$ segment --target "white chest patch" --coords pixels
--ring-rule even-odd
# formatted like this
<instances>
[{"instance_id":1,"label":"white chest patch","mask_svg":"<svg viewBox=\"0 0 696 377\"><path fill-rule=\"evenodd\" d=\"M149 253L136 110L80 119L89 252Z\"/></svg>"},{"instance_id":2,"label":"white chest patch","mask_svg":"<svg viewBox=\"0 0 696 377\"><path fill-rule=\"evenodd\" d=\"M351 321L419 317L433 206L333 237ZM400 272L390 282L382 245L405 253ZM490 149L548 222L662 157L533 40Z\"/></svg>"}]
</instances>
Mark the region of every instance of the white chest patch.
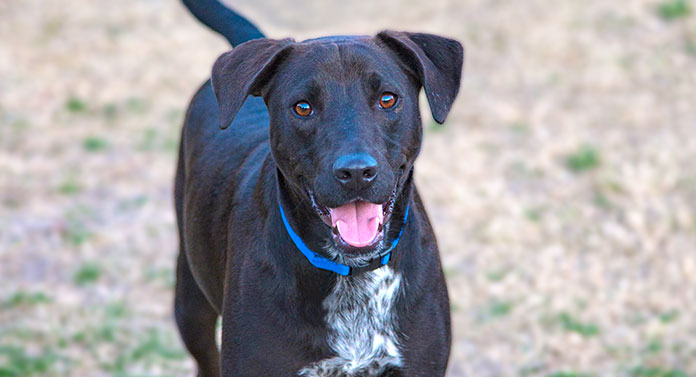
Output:
<instances>
[{"instance_id":1,"label":"white chest patch","mask_svg":"<svg viewBox=\"0 0 696 377\"><path fill-rule=\"evenodd\" d=\"M393 309L394 302L401 289L401 275L395 273L388 265L356 277L339 277L334 288L324 301L323 305L327 312L325 319L329 329L329 345L337 356L311 364L299 371L299 375L304 377L367 376L377 376L389 366L399 367L402 363Z\"/></svg>"}]
</instances>

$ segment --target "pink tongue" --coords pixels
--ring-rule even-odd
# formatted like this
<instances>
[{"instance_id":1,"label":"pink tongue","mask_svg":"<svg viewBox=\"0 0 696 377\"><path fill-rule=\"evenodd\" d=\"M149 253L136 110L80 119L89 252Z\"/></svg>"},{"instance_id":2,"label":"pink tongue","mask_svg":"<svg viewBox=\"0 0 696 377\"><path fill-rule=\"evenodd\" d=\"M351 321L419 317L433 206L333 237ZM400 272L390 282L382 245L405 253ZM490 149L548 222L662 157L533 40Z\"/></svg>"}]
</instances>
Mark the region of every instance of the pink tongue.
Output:
<instances>
[{"instance_id":1,"label":"pink tongue","mask_svg":"<svg viewBox=\"0 0 696 377\"><path fill-rule=\"evenodd\" d=\"M375 239L378 233L378 228L383 219L383 213L381 205L360 201L356 201L337 208L330 209L330 213L332 225L337 227L341 237L345 242L352 246L361 247L368 245Z\"/></svg>"}]
</instances>

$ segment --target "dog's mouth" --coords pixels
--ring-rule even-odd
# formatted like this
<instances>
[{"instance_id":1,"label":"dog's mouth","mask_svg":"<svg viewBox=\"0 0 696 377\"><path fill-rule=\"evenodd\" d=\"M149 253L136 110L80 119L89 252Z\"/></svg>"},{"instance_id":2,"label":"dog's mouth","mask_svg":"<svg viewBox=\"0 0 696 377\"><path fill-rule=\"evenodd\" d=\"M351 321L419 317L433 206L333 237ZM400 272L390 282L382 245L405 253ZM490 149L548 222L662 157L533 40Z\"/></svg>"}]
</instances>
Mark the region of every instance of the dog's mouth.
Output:
<instances>
[{"instance_id":1,"label":"dog's mouth","mask_svg":"<svg viewBox=\"0 0 696 377\"><path fill-rule=\"evenodd\" d=\"M396 188L395 186L389 199L385 203L377 204L366 201L358 200L347 203L335 208L324 207L317 204L312 191L308 189L308 194L315 210L324 223L331 228L331 233L335 244L341 251L351 254L363 254L375 251L380 245L384 238L385 227L391 217L396 197Z\"/></svg>"}]
</instances>

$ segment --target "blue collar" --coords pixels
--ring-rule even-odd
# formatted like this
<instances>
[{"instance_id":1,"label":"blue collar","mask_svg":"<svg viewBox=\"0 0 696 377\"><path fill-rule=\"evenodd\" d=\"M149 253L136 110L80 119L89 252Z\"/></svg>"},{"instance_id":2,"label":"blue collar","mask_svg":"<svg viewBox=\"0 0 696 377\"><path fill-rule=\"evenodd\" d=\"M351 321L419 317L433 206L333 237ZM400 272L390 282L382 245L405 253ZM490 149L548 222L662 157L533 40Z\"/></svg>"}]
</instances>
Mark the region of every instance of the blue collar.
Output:
<instances>
[{"instance_id":1,"label":"blue collar","mask_svg":"<svg viewBox=\"0 0 696 377\"><path fill-rule=\"evenodd\" d=\"M402 226L396 239L391 243L390 247L379 256L369 262L366 266L358 267L352 267L332 261L309 249L302 240L300 236L294 231L288 222L281 204L279 203L281 217L287 232L293 242L311 264L320 269L331 271L343 276L356 275L365 272L374 270L385 265L390 261L391 253L397 245L403 233L408 217L410 205L407 205Z\"/></svg>"}]
</instances>

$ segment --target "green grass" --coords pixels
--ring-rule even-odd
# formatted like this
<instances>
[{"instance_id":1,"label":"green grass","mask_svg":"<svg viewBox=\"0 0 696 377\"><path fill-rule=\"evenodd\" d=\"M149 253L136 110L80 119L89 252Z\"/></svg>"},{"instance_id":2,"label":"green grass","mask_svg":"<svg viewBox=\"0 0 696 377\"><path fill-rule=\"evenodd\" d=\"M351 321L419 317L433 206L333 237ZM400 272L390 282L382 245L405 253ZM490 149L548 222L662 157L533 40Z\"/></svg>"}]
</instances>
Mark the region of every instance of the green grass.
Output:
<instances>
[{"instance_id":1,"label":"green grass","mask_svg":"<svg viewBox=\"0 0 696 377\"><path fill-rule=\"evenodd\" d=\"M137 195L137 196L125 199L119 202L117 207L118 211L133 211L141 208L148 202L149 198L145 195Z\"/></svg>"},{"instance_id":2,"label":"green grass","mask_svg":"<svg viewBox=\"0 0 696 377\"><path fill-rule=\"evenodd\" d=\"M666 0L658 5L657 10L659 16L666 21L670 21L686 17L691 13L691 8L690 4L688 0Z\"/></svg>"},{"instance_id":3,"label":"green grass","mask_svg":"<svg viewBox=\"0 0 696 377\"><path fill-rule=\"evenodd\" d=\"M671 323L675 321L679 318L679 311L675 310L671 310L671 311L666 312L659 315L659 319L663 324L667 324Z\"/></svg>"},{"instance_id":4,"label":"green grass","mask_svg":"<svg viewBox=\"0 0 696 377\"><path fill-rule=\"evenodd\" d=\"M0 304L0 308L6 309L15 308L21 306L30 306L50 302L50 298L41 292L35 292L17 291L4 301Z\"/></svg>"},{"instance_id":5,"label":"green grass","mask_svg":"<svg viewBox=\"0 0 696 377\"><path fill-rule=\"evenodd\" d=\"M76 97L70 97L66 102L65 107L69 112L76 113L83 112L87 110L87 106L85 102L81 99Z\"/></svg>"},{"instance_id":6,"label":"green grass","mask_svg":"<svg viewBox=\"0 0 696 377\"><path fill-rule=\"evenodd\" d=\"M58 186L58 190L60 194L67 195L73 195L79 193L82 189L80 184L76 179L72 178L68 178Z\"/></svg>"},{"instance_id":7,"label":"green grass","mask_svg":"<svg viewBox=\"0 0 696 377\"><path fill-rule=\"evenodd\" d=\"M598 207L604 209L610 209L613 207L612 203L609 198L604 192L600 190L596 190L593 195L592 202Z\"/></svg>"},{"instance_id":8,"label":"green grass","mask_svg":"<svg viewBox=\"0 0 696 377\"><path fill-rule=\"evenodd\" d=\"M524 134L528 134L530 130L530 126L525 122L521 121L517 121L510 124L510 130L511 130L516 133L521 135Z\"/></svg>"},{"instance_id":9,"label":"green grass","mask_svg":"<svg viewBox=\"0 0 696 377\"><path fill-rule=\"evenodd\" d=\"M11 125L13 131L17 132L21 132L29 129L30 125L30 124L28 120L23 118L19 118L12 122Z\"/></svg>"},{"instance_id":10,"label":"green grass","mask_svg":"<svg viewBox=\"0 0 696 377\"><path fill-rule=\"evenodd\" d=\"M168 288L174 288L176 283L176 278L175 273L172 268L157 267L159 268L151 267L144 270L144 277L145 281L149 283L154 282L158 284L162 284Z\"/></svg>"},{"instance_id":11,"label":"green grass","mask_svg":"<svg viewBox=\"0 0 696 377\"><path fill-rule=\"evenodd\" d=\"M687 54L693 56L691 57L696 57L696 39L690 37L686 37L684 41L684 50Z\"/></svg>"},{"instance_id":12,"label":"green grass","mask_svg":"<svg viewBox=\"0 0 696 377\"><path fill-rule=\"evenodd\" d=\"M114 321L107 321L95 327L90 327L72 334L72 342L79 343L92 347L100 343L112 343L116 341L116 337L122 330Z\"/></svg>"},{"instance_id":13,"label":"green grass","mask_svg":"<svg viewBox=\"0 0 696 377\"><path fill-rule=\"evenodd\" d=\"M529 221L533 222L537 222L541 221L542 215L542 210L539 208L530 208L525 211L525 216Z\"/></svg>"},{"instance_id":14,"label":"green grass","mask_svg":"<svg viewBox=\"0 0 696 377\"><path fill-rule=\"evenodd\" d=\"M567 168L574 172L578 173L583 172L597 168L600 165L601 161L598 151L594 147L587 145L583 145L575 151L568 155L565 161Z\"/></svg>"},{"instance_id":15,"label":"green grass","mask_svg":"<svg viewBox=\"0 0 696 377\"><path fill-rule=\"evenodd\" d=\"M88 229L83 221L76 217L71 213L69 213L68 216L65 229L63 235L64 239L74 246L80 246L85 242L92 237L92 232Z\"/></svg>"},{"instance_id":16,"label":"green grass","mask_svg":"<svg viewBox=\"0 0 696 377\"><path fill-rule=\"evenodd\" d=\"M169 346L171 339L165 339L157 329L153 328L147 331L145 338L141 340L139 345L132 351L131 355L132 359L137 360L149 357L156 357L164 359L181 359L186 357L185 353L182 349Z\"/></svg>"},{"instance_id":17,"label":"green grass","mask_svg":"<svg viewBox=\"0 0 696 377\"><path fill-rule=\"evenodd\" d=\"M489 281L493 282L497 282L501 281L511 272L510 268L502 268L497 270L493 270L486 272L486 277Z\"/></svg>"},{"instance_id":18,"label":"green grass","mask_svg":"<svg viewBox=\"0 0 696 377\"><path fill-rule=\"evenodd\" d=\"M481 313L480 321L485 322L497 319L506 316L510 314L514 307L514 303L510 301L506 300L491 300L483 310Z\"/></svg>"},{"instance_id":19,"label":"green grass","mask_svg":"<svg viewBox=\"0 0 696 377\"><path fill-rule=\"evenodd\" d=\"M134 97L130 97L132 98L127 99L125 104L127 109L132 112L138 114L142 114L148 111L150 107L150 105L148 101L142 98Z\"/></svg>"},{"instance_id":20,"label":"green grass","mask_svg":"<svg viewBox=\"0 0 696 377\"><path fill-rule=\"evenodd\" d=\"M440 124L433 120L431 120L428 124L427 130L431 132L441 132L445 130L445 124Z\"/></svg>"},{"instance_id":21,"label":"green grass","mask_svg":"<svg viewBox=\"0 0 696 377\"><path fill-rule=\"evenodd\" d=\"M177 138L159 133L157 129L150 126L149 128L145 129L141 141L137 144L136 148L143 151L149 151L160 150L166 152L173 152L177 151L179 140Z\"/></svg>"},{"instance_id":22,"label":"green grass","mask_svg":"<svg viewBox=\"0 0 696 377\"><path fill-rule=\"evenodd\" d=\"M491 317L500 317L508 315L512 310L514 306L512 302L508 301L499 301L495 300L490 303L488 308L488 312Z\"/></svg>"},{"instance_id":23,"label":"green grass","mask_svg":"<svg viewBox=\"0 0 696 377\"><path fill-rule=\"evenodd\" d=\"M141 150L151 150L155 149L158 137L158 131L154 128L151 127L144 130L143 138L137 148Z\"/></svg>"},{"instance_id":24,"label":"green grass","mask_svg":"<svg viewBox=\"0 0 696 377\"><path fill-rule=\"evenodd\" d=\"M443 267L443 272L446 278L448 278L456 276L460 273L459 269L456 268L451 266L446 266L448 267Z\"/></svg>"},{"instance_id":25,"label":"green grass","mask_svg":"<svg viewBox=\"0 0 696 377\"><path fill-rule=\"evenodd\" d=\"M187 355L182 348L170 345L174 344L172 337L167 337L160 331L156 328L150 328L145 332L144 336L140 338L138 344L134 347L129 349L125 349L116 357L101 365L102 369L113 372L115 376L128 376L128 370L134 366L141 370L143 366L147 366L161 363L168 360L181 360L186 359Z\"/></svg>"},{"instance_id":26,"label":"green grass","mask_svg":"<svg viewBox=\"0 0 696 377\"><path fill-rule=\"evenodd\" d=\"M599 327L595 324L591 323L582 322L568 313L561 313L558 318L563 329L569 332L577 333L585 337L590 337L599 335L600 331Z\"/></svg>"},{"instance_id":27,"label":"green grass","mask_svg":"<svg viewBox=\"0 0 696 377\"><path fill-rule=\"evenodd\" d=\"M179 125L182 121L183 123L183 116L184 114L181 108L170 108L165 114L165 118L167 122L172 123Z\"/></svg>"},{"instance_id":28,"label":"green grass","mask_svg":"<svg viewBox=\"0 0 696 377\"><path fill-rule=\"evenodd\" d=\"M118 116L118 106L113 103L109 103L103 106L103 114L107 121L111 121L115 120Z\"/></svg>"},{"instance_id":29,"label":"green grass","mask_svg":"<svg viewBox=\"0 0 696 377\"><path fill-rule=\"evenodd\" d=\"M124 301L115 301L110 303L106 306L104 310L106 318L111 319L120 319L126 317L129 313L128 307Z\"/></svg>"},{"instance_id":30,"label":"green grass","mask_svg":"<svg viewBox=\"0 0 696 377\"><path fill-rule=\"evenodd\" d=\"M100 278L101 272L101 268L99 265L92 263L85 263L73 274L73 281L77 286L82 286L96 282Z\"/></svg>"},{"instance_id":31,"label":"green grass","mask_svg":"<svg viewBox=\"0 0 696 377\"><path fill-rule=\"evenodd\" d=\"M629 376L632 377L689 377L684 371L676 369L665 369L658 367L653 367L639 366L634 368L629 371Z\"/></svg>"},{"instance_id":32,"label":"green grass","mask_svg":"<svg viewBox=\"0 0 696 377\"><path fill-rule=\"evenodd\" d=\"M51 369L58 359L57 355L49 351L45 351L37 355L28 355L24 349L18 347L4 346L0 346L0 377L26 377L38 375L43 375Z\"/></svg>"},{"instance_id":33,"label":"green grass","mask_svg":"<svg viewBox=\"0 0 696 377\"><path fill-rule=\"evenodd\" d=\"M658 339L655 338L650 340L645 348L645 352L651 354L659 353L659 352L663 350L663 346L662 342Z\"/></svg>"},{"instance_id":34,"label":"green grass","mask_svg":"<svg viewBox=\"0 0 696 377\"><path fill-rule=\"evenodd\" d=\"M556 371L546 376L549 377L591 377L592 375L584 373L579 372L567 371Z\"/></svg>"},{"instance_id":35,"label":"green grass","mask_svg":"<svg viewBox=\"0 0 696 377\"><path fill-rule=\"evenodd\" d=\"M91 136L84 139L83 144L83 148L87 151L91 152L95 152L105 150L108 146L108 141L102 138Z\"/></svg>"}]
</instances>

